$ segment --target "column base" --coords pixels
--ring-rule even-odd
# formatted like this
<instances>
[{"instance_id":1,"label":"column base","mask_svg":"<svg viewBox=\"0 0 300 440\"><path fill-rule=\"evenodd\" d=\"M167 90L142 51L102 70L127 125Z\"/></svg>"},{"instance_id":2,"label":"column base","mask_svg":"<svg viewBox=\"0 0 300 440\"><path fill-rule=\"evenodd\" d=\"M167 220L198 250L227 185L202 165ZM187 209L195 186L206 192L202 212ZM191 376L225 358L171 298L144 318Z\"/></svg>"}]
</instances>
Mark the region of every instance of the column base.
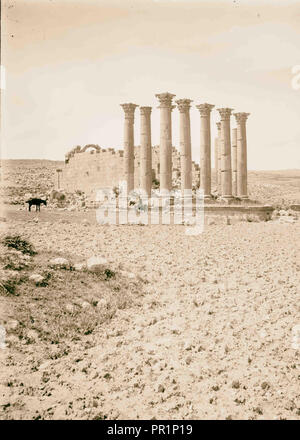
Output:
<instances>
[{"instance_id":1,"label":"column base","mask_svg":"<svg viewBox=\"0 0 300 440\"><path fill-rule=\"evenodd\" d=\"M206 194L205 196L204 194L204 199L207 200L211 199L212 197L212 195L210 194Z\"/></svg>"},{"instance_id":2,"label":"column base","mask_svg":"<svg viewBox=\"0 0 300 440\"><path fill-rule=\"evenodd\" d=\"M234 197L229 195L221 195L220 200L226 204L232 204L230 203L234 202Z\"/></svg>"}]
</instances>

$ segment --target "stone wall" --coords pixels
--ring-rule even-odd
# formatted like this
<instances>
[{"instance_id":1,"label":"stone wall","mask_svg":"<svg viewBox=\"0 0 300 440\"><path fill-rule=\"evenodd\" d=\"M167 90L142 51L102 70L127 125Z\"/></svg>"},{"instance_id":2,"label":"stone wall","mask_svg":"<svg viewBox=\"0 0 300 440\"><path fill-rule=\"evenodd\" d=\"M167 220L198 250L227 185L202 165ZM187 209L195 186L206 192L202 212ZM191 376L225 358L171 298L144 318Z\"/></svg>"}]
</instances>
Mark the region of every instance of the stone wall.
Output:
<instances>
[{"instance_id":1,"label":"stone wall","mask_svg":"<svg viewBox=\"0 0 300 440\"><path fill-rule=\"evenodd\" d=\"M94 198L96 191L100 188L117 186L120 181L125 180L124 165L124 154L123 150L116 150L112 148L104 149L97 146L91 146L82 148L77 147L66 154L66 159L65 164L60 173L59 184L60 188L58 188L58 179L56 179L56 189L62 189L68 192L74 192L77 190L84 191L89 197ZM174 187L179 187L180 183L180 152L173 146L172 157L172 163L173 169L172 176ZM152 147L152 168L153 178L159 179L160 164L159 163L159 146ZM140 147L135 147L135 172L134 176L135 188L139 188ZM199 165L192 161L193 185L197 186L199 183Z\"/></svg>"}]
</instances>

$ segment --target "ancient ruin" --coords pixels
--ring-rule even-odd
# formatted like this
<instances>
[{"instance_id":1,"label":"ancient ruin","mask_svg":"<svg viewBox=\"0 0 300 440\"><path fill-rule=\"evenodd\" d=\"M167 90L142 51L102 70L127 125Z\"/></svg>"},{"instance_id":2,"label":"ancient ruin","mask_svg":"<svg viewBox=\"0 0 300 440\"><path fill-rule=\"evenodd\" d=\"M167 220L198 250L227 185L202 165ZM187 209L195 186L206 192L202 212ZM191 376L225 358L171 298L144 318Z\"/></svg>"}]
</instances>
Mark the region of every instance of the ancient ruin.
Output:
<instances>
[{"instance_id":1,"label":"ancient ruin","mask_svg":"<svg viewBox=\"0 0 300 440\"><path fill-rule=\"evenodd\" d=\"M249 113L234 113L237 128L231 128L232 108L219 108L220 122L217 122L217 136L214 143L215 187L212 187L211 146L211 113L215 106L207 103L194 106L200 111L200 165L192 161L191 146L191 132L190 121L191 99L180 99L176 101L177 106L172 103L175 95L167 92L155 95L159 102L160 116L160 146L152 146L151 135L151 115L152 109L149 105L140 107L140 146L135 146L134 133L135 111L138 105L133 103L127 103L121 104L124 114L124 150L116 150L112 148L104 149L97 145L77 146L65 155L65 166L63 170L58 170L57 188L72 192L80 189L93 198L99 188L117 186L121 180L126 180L128 193L134 189L141 188L150 196L152 187L159 187L161 192L180 187L182 191L199 188L203 190L205 200L209 202L213 198L227 203L248 199L247 186L247 154L246 121ZM180 115L180 152L172 145L172 111L177 107Z\"/></svg>"}]
</instances>

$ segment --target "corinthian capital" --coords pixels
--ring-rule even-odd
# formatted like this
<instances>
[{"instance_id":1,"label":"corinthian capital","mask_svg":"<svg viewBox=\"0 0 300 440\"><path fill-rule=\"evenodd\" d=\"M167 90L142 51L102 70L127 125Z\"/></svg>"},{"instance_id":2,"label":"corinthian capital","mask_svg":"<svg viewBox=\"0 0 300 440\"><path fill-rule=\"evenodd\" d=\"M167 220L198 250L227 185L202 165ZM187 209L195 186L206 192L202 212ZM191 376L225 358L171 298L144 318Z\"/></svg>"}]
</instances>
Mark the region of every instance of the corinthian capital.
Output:
<instances>
[{"instance_id":1,"label":"corinthian capital","mask_svg":"<svg viewBox=\"0 0 300 440\"><path fill-rule=\"evenodd\" d=\"M216 110L220 111L219 112L221 119L222 120L229 120L231 115L231 112L234 110L230 108L221 108Z\"/></svg>"},{"instance_id":2,"label":"corinthian capital","mask_svg":"<svg viewBox=\"0 0 300 440\"><path fill-rule=\"evenodd\" d=\"M236 119L237 123L241 123L246 122L247 119L250 114L250 113L241 112L239 113L234 113L234 115Z\"/></svg>"},{"instance_id":3,"label":"corinthian capital","mask_svg":"<svg viewBox=\"0 0 300 440\"><path fill-rule=\"evenodd\" d=\"M172 105L172 100L176 95L166 92L166 93L157 94L155 95L159 100L160 104L159 108L167 107L168 108L174 108Z\"/></svg>"},{"instance_id":4,"label":"corinthian capital","mask_svg":"<svg viewBox=\"0 0 300 440\"><path fill-rule=\"evenodd\" d=\"M125 119L134 119L134 116L135 108L139 106L138 105L131 103L123 103L125 104L120 104L123 109L125 113Z\"/></svg>"},{"instance_id":5,"label":"corinthian capital","mask_svg":"<svg viewBox=\"0 0 300 440\"><path fill-rule=\"evenodd\" d=\"M147 106L143 106L141 107L140 108L140 114L144 116L149 116L151 114L152 108L153 107Z\"/></svg>"},{"instance_id":6,"label":"corinthian capital","mask_svg":"<svg viewBox=\"0 0 300 440\"><path fill-rule=\"evenodd\" d=\"M200 112L200 116L202 116L206 117L210 115L211 111L215 106L211 104L205 103L201 104L196 106L196 107L199 111Z\"/></svg>"},{"instance_id":7,"label":"corinthian capital","mask_svg":"<svg viewBox=\"0 0 300 440\"><path fill-rule=\"evenodd\" d=\"M221 130L221 122L217 122L216 125L217 125L217 129L220 130Z\"/></svg>"},{"instance_id":8,"label":"corinthian capital","mask_svg":"<svg viewBox=\"0 0 300 440\"><path fill-rule=\"evenodd\" d=\"M192 100L188 99L180 99L176 101L176 103L181 114L182 113L188 112L191 106L190 103L191 105Z\"/></svg>"}]
</instances>

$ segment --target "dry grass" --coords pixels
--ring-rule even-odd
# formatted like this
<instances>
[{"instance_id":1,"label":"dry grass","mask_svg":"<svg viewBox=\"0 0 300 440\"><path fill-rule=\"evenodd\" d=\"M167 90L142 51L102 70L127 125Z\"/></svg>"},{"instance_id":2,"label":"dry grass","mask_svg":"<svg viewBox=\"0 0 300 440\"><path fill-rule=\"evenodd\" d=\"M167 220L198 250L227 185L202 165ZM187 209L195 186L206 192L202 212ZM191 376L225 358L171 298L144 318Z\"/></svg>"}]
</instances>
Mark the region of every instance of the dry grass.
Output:
<instances>
[{"instance_id":1,"label":"dry grass","mask_svg":"<svg viewBox=\"0 0 300 440\"><path fill-rule=\"evenodd\" d=\"M26 266L18 266L13 281L5 281L3 275L1 280L2 288L4 283L8 286L13 283L12 289L4 288L0 289L0 294L3 298L13 320L17 321L18 325L10 331L10 336L16 337L21 345L36 344L40 350L54 344L60 346L59 355L67 354L69 343L78 342L86 336L92 334L99 326L113 317L118 309L123 309L135 303L142 289L142 282L138 280L129 280L109 268L100 273L92 273L86 270L77 271L71 266L69 270L50 268L49 261L54 257L63 256L47 252L43 252L31 258L30 263ZM11 255L15 252L8 249L4 254L2 248L2 261L11 260ZM32 273L43 275L43 282L35 282L29 279ZM4 326L8 323L4 321Z\"/></svg>"}]
</instances>

